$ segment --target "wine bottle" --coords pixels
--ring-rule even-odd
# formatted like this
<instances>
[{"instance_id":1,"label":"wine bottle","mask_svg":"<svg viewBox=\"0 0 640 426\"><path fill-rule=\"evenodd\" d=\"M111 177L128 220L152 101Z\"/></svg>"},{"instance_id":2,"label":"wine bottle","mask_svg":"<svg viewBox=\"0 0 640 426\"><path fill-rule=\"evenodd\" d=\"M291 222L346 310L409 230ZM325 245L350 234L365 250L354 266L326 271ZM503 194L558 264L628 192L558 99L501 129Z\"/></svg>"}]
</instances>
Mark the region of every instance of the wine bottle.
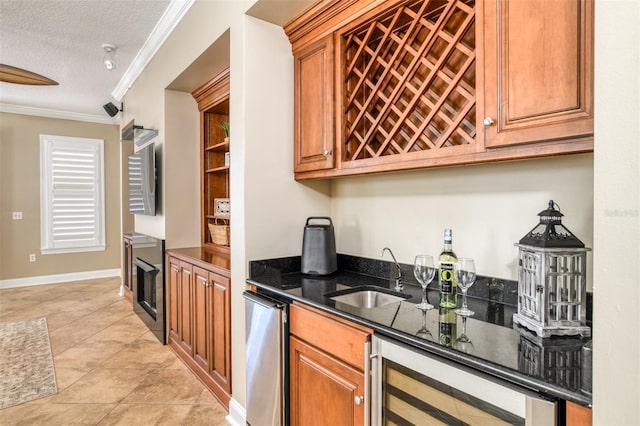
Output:
<instances>
[{"instance_id":1,"label":"wine bottle","mask_svg":"<svg viewBox=\"0 0 640 426\"><path fill-rule=\"evenodd\" d=\"M439 302L439 306L447 308L455 308L457 305L457 282L456 269L457 257L453 251L452 246L452 233L451 229L445 229L444 234L444 247L442 252L439 257L439 276L438 274L440 295Z\"/></svg>"},{"instance_id":2,"label":"wine bottle","mask_svg":"<svg viewBox=\"0 0 640 426\"><path fill-rule=\"evenodd\" d=\"M451 347L457 336L457 317L454 310L449 308L439 307L439 343L444 346Z\"/></svg>"}]
</instances>

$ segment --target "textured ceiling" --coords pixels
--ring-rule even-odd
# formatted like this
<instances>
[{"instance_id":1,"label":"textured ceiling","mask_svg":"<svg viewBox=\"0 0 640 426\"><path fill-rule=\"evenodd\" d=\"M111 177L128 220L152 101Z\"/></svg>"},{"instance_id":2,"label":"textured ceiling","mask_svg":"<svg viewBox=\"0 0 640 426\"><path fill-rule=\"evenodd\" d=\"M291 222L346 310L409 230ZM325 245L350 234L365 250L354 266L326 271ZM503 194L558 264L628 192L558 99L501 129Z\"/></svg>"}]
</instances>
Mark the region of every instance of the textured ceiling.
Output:
<instances>
[{"instance_id":1,"label":"textured ceiling","mask_svg":"<svg viewBox=\"0 0 640 426\"><path fill-rule=\"evenodd\" d=\"M22 68L48 77L58 82L59 86L30 86L0 82L0 104L47 109L51 110L108 117L101 106L108 102L117 102L110 96L171 2L165 0L0 0L0 63ZM117 46L115 57L116 69L112 71L106 70L103 64L104 51L101 46L104 42Z\"/></svg>"}]
</instances>

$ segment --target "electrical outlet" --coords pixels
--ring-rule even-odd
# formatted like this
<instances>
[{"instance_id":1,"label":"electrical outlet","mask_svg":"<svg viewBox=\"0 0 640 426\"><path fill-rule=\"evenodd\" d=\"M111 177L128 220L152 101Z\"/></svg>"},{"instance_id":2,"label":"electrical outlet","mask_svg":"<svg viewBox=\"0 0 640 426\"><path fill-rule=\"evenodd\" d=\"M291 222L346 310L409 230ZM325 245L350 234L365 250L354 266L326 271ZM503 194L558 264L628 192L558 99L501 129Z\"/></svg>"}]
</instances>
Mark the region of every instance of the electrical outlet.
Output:
<instances>
[{"instance_id":1,"label":"electrical outlet","mask_svg":"<svg viewBox=\"0 0 640 426\"><path fill-rule=\"evenodd\" d=\"M22 220L22 212L12 212L12 219L15 220Z\"/></svg>"},{"instance_id":2,"label":"electrical outlet","mask_svg":"<svg viewBox=\"0 0 640 426\"><path fill-rule=\"evenodd\" d=\"M36 260L36 255L34 254L29 254L29 261L31 262L35 262Z\"/></svg>"}]
</instances>

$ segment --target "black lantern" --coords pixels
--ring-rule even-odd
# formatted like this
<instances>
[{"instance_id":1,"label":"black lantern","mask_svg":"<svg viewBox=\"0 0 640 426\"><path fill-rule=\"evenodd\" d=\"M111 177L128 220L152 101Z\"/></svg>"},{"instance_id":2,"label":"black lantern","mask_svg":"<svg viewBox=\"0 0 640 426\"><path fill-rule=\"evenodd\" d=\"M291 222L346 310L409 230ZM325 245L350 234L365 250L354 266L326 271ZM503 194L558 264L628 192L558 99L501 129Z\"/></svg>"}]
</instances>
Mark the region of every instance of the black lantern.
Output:
<instances>
[{"instance_id":1,"label":"black lantern","mask_svg":"<svg viewBox=\"0 0 640 426\"><path fill-rule=\"evenodd\" d=\"M561 223L562 213L556 209L557 205L551 200L547 209L539 213L540 223L516 244L519 249L518 311L513 317L513 322L535 332L539 336L544 338L553 335L576 335L590 336L591 330L586 324L586 252L590 251L582 242Z\"/></svg>"},{"instance_id":2,"label":"black lantern","mask_svg":"<svg viewBox=\"0 0 640 426\"><path fill-rule=\"evenodd\" d=\"M556 209L557 205L550 199L547 209L539 213L540 219L540 223L519 241L520 244L538 247L585 248L585 245L561 223L561 219L564 215Z\"/></svg>"}]
</instances>

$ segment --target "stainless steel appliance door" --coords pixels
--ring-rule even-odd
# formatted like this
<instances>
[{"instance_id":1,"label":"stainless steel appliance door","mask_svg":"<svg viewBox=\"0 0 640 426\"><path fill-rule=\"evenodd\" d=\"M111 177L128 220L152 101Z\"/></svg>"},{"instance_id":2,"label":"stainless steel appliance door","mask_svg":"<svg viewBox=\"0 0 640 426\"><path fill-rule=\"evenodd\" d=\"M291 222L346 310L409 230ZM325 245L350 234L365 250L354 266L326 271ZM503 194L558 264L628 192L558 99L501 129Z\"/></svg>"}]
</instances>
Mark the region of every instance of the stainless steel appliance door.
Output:
<instances>
[{"instance_id":1,"label":"stainless steel appliance door","mask_svg":"<svg viewBox=\"0 0 640 426\"><path fill-rule=\"evenodd\" d=\"M285 423L286 408L286 346L287 342L286 311L287 305L254 292L247 291L243 293L245 300L246 340L246 416L247 424L255 426L281 425Z\"/></svg>"},{"instance_id":2,"label":"stainless steel appliance door","mask_svg":"<svg viewBox=\"0 0 640 426\"><path fill-rule=\"evenodd\" d=\"M373 375L372 392L372 424L377 425L410 423L415 424L497 424L556 425L556 403L542 398L537 394L445 362L441 360L385 338L374 336L372 340Z\"/></svg>"}]
</instances>

